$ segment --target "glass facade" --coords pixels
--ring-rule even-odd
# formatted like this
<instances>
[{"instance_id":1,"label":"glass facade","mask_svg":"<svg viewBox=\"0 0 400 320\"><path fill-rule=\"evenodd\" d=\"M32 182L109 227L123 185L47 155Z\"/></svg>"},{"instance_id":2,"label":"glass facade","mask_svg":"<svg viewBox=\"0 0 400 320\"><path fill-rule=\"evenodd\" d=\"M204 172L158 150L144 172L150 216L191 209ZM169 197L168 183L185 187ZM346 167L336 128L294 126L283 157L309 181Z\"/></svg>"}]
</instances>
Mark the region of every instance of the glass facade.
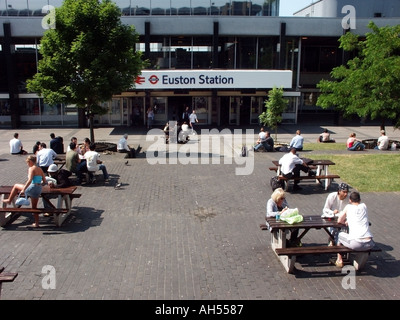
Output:
<instances>
[{"instance_id":1,"label":"glass facade","mask_svg":"<svg viewBox=\"0 0 400 320\"><path fill-rule=\"evenodd\" d=\"M249 16L278 16L279 12L279 0L262 0L244 1L222 0L116 0L114 1L121 10L122 14L127 16L136 15L226 15ZM63 0L5 0L0 3L0 14L4 16L38 16L45 15L47 12L42 12L42 8L47 5L58 7L62 4Z\"/></svg>"}]
</instances>

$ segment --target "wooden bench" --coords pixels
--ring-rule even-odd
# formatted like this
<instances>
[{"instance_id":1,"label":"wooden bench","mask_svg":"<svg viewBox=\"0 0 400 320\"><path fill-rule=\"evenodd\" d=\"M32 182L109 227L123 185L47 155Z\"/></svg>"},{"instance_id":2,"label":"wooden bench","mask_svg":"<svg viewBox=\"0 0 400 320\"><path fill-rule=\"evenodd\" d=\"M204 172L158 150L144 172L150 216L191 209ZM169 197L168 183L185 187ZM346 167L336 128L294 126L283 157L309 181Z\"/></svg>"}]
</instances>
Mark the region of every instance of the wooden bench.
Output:
<instances>
[{"instance_id":1,"label":"wooden bench","mask_svg":"<svg viewBox=\"0 0 400 320\"><path fill-rule=\"evenodd\" d=\"M22 207L18 208L16 207L14 202L12 206L6 206L3 202L3 206L0 210L0 226L4 226L14 221L23 213L36 213L40 214L45 213L53 213L54 221L56 226L60 226L69 215L72 207L72 200L76 198L80 198L82 194L74 193L77 188L76 185L64 188L54 188L42 190L41 198L49 205L49 208L40 208L34 209L26 207ZM3 197L11 192L12 186L0 186L0 196ZM56 196L57 198L57 206L53 205L50 200Z\"/></svg>"},{"instance_id":2,"label":"wooden bench","mask_svg":"<svg viewBox=\"0 0 400 320\"><path fill-rule=\"evenodd\" d=\"M68 209L58 208L37 208L37 209L21 207L0 207L0 213L2 216L0 223L1 227L4 227L10 224L20 217L23 214L31 214L35 213L40 214L49 213L54 215L54 221L58 221L60 215L68 215L69 211Z\"/></svg>"},{"instance_id":3,"label":"wooden bench","mask_svg":"<svg viewBox=\"0 0 400 320\"><path fill-rule=\"evenodd\" d=\"M325 180L325 190L327 190L330 185L332 180L334 179L338 179L341 177L338 175L324 175L308 176L304 176L294 177L288 178L280 175L279 177L278 175L278 179L284 181L284 188L287 192L289 185L289 181L310 180L317 180L321 183L320 179L321 180Z\"/></svg>"},{"instance_id":4,"label":"wooden bench","mask_svg":"<svg viewBox=\"0 0 400 320\"><path fill-rule=\"evenodd\" d=\"M383 251L379 248L375 247L365 251L356 251L344 246L340 246L334 245L336 246L304 246L300 247L278 248L275 250L278 255L286 255L290 256L294 255L298 256L301 255L308 255L312 254L316 255L323 254L333 254L338 253L343 254L352 253L369 252L367 253L375 252L379 252Z\"/></svg>"},{"instance_id":5,"label":"wooden bench","mask_svg":"<svg viewBox=\"0 0 400 320\"><path fill-rule=\"evenodd\" d=\"M18 273L6 273L2 271L4 271L4 267L1 267L0 270L0 298L1 296L2 283L5 282L13 282L18 275Z\"/></svg>"},{"instance_id":6,"label":"wooden bench","mask_svg":"<svg viewBox=\"0 0 400 320\"><path fill-rule=\"evenodd\" d=\"M356 270L361 270L365 265L371 252L379 252L383 251L380 248L374 247L368 250L362 251L356 251L347 247L343 246L306 246L298 247L280 248L276 248L275 251L278 256L288 256L290 260L293 257L303 255L310 255L333 254L341 254L354 255L352 263Z\"/></svg>"}]
</instances>

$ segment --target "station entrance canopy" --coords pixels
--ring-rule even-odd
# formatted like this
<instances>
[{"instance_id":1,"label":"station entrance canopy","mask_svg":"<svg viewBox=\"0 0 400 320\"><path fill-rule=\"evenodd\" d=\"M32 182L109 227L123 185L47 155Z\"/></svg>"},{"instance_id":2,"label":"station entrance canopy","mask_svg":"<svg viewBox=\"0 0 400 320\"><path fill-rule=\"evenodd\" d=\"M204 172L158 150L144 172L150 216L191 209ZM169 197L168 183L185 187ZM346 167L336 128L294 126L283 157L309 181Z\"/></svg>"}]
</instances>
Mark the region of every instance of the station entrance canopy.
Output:
<instances>
[{"instance_id":1,"label":"station entrance canopy","mask_svg":"<svg viewBox=\"0 0 400 320\"><path fill-rule=\"evenodd\" d=\"M292 71L288 70L145 70L135 79L134 88L139 90L144 89L269 89L274 87L288 89L292 88Z\"/></svg>"}]
</instances>

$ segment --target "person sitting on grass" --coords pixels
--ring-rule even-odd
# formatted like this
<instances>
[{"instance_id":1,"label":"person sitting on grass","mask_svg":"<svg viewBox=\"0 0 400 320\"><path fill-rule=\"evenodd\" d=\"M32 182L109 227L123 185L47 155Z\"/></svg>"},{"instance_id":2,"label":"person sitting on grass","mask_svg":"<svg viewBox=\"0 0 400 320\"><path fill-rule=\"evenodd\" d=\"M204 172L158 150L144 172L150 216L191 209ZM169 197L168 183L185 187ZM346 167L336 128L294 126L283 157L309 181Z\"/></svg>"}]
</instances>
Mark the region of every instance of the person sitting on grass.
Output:
<instances>
[{"instance_id":1,"label":"person sitting on grass","mask_svg":"<svg viewBox=\"0 0 400 320\"><path fill-rule=\"evenodd\" d=\"M362 142L362 141L356 138L356 133L351 133L348 139L347 140L347 150L352 151L362 151L365 149L365 145Z\"/></svg>"},{"instance_id":2,"label":"person sitting on grass","mask_svg":"<svg viewBox=\"0 0 400 320\"><path fill-rule=\"evenodd\" d=\"M328 130L328 129L325 128L321 134L320 135L317 141L317 142L324 143L335 143L335 140L334 140L330 138L330 134Z\"/></svg>"}]
</instances>

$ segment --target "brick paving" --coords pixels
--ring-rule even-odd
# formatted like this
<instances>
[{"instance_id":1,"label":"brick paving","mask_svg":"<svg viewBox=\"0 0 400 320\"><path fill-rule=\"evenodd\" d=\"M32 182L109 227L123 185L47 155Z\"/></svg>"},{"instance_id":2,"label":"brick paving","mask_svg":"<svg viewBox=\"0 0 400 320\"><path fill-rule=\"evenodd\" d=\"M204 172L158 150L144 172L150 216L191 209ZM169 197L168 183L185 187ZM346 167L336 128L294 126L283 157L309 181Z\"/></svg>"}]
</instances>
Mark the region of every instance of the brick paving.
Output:
<instances>
[{"instance_id":1,"label":"brick paving","mask_svg":"<svg viewBox=\"0 0 400 320\"><path fill-rule=\"evenodd\" d=\"M383 251L371 255L364 270L356 274L356 289L343 289L342 282L345 275L339 269L328 264L328 256L298 257L295 274L287 274L270 248L270 234L258 228L264 220L266 203L272 191L269 185L271 160L279 159L282 153L258 153L248 159L254 160L254 169L251 175L235 175L238 166L234 160L230 165L218 148L210 147L208 153L198 149L207 164L149 164L144 152L126 165L122 154L101 155L112 180L104 184L101 173L95 185L79 186L77 192L82 193L82 197L73 201L73 213L60 228L55 227L50 218L41 217L41 228L35 231L26 227L33 222L31 216L23 216L8 227L0 229L0 264L8 272L19 272L15 282L3 284L1 295L2 300L223 300L273 300L277 299L298 300L398 300L400 295L400 260L398 227L400 220L397 210L400 192L361 194L363 202L367 203L375 241ZM8 155L8 147L13 131L0 129L0 152L1 186L26 181L25 157ZM291 207L298 207L302 214L320 214L326 197L340 181L336 180L329 191L312 184L304 183L304 189L298 193L289 193L287 199ZM127 142L136 147L139 142L147 154L153 142L147 141L143 132L125 128L102 128L95 131L97 141L117 142L126 130L130 135ZM51 129L17 129L28 152L36 139L48 142ZM42 268L47 265L54 266L56 273L56 289L44 289ZM76 135L80 143L88 134L88 129L60 128L55 133L64 137L65 142ZM321 243L327 240L324 232L310 231L304 239L304 243ZM321 127L304 126L303 130L307 142L314 142ZM334 127L336 140L344 142L354 127ZM362 140L380 131L377 127L357 127L357 134ZM291 137L298 126L283 126L278 137L283 140ZM194 140L179 148L194 148L198 141ZM220 164L211 164L211 155L220 160ZM122 183L121 189L114 190L117 181ZM234 144L233 149L237 154L239 147Z\"/></svg>"}]
</instances>

